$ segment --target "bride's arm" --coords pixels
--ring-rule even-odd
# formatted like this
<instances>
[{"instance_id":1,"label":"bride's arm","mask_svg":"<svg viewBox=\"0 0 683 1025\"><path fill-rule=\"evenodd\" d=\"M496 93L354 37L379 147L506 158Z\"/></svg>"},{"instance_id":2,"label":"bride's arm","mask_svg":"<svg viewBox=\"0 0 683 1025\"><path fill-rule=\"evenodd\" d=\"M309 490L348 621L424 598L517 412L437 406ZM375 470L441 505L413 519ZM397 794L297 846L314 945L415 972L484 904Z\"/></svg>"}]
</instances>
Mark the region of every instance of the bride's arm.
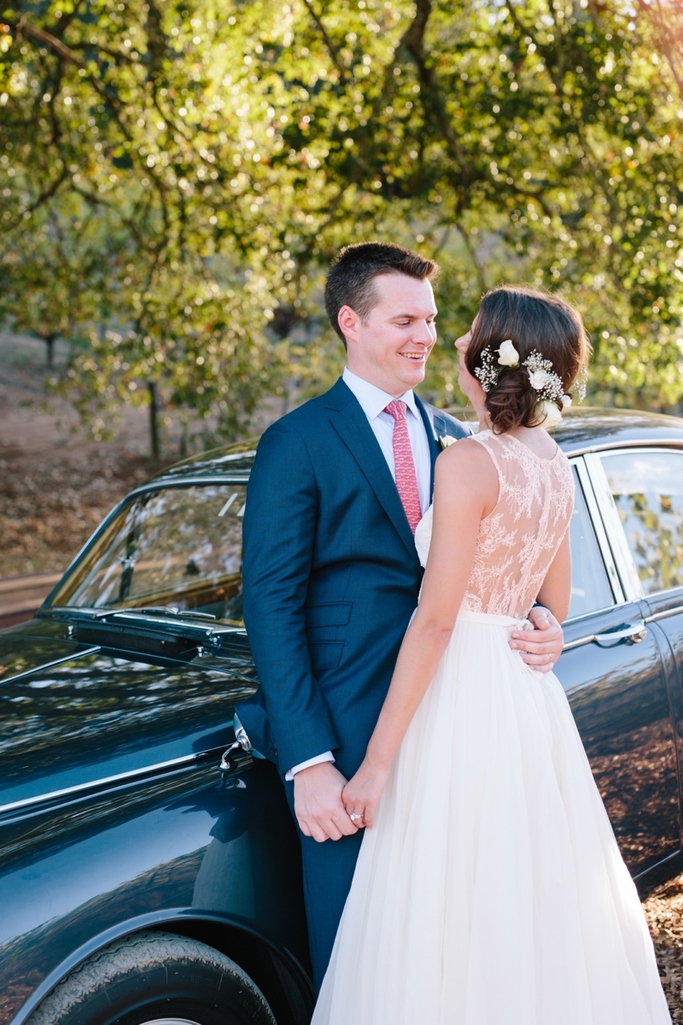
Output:
<instances>
[{"instance_id":1,"label":"bride's arm","mask_svg":"<svg viewBox=\"0 0 683 1025\"><path fill-rule=\"evenodd\" d=\"M537 598L539 603L550 610L557 620L562 623L568 614L571 597L571 553L569 531L567 531L549 568Z\"/></svg>"},{"instance_id":2,"label":"bride's arm","mask_svg":"<svg viewBox=\"0 0 683 1025\"><path fill-rule=\"evenodd\" d=\"M365 812L365 826L370 827L394 757L450 639L472 567L480 522L495 506L498 496L498 478L490 456L476 441L463 439L443 452L436 462L432 541L419 604L403 640L389 690L360 768L344 789L343 800L348 812Z\"/></svg>"}]
</instances>

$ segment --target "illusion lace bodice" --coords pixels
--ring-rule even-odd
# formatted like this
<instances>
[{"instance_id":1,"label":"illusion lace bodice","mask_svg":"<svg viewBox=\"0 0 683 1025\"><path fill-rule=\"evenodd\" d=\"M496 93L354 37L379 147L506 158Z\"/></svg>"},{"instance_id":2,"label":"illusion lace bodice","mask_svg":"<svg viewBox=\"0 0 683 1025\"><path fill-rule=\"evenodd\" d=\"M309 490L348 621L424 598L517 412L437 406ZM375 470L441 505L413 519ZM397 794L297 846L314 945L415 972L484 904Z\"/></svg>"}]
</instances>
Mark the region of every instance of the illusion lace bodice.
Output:
<instances>
[{"instance_id":1,"label":"illusion lace bodice","mask_svg":"<svg viewBox=\"0 0 683 1025\"><path fill-rule=\"evenodd\" d=\"M473 567L462 604L463 609L518 618L526 616L536 600L539 589L568 527L574 500L574 482L568 460L558 447L552 460L542 459L511 434L497 435L486 429L473 437L489 454L497 470L499 481L499 494L496 506L480 524ZM415 542L422 566L426 565L432 534L432 506L417 526Z\"/></svg>"}]
</instances>

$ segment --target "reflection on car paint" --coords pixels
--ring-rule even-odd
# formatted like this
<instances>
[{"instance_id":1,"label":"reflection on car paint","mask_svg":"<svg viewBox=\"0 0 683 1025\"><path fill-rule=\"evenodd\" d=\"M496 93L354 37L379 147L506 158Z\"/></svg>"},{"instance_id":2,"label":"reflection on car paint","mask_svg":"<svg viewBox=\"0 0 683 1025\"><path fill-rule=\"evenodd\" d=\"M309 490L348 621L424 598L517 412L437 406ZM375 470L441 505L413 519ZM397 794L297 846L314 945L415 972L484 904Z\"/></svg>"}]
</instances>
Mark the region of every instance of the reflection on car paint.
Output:
<instances>
[{"instance_id":1,"label":"reflection on car paint","mask_svg":"<svg viewBox=\"0 0 683 1025\"><path fill-rule=\"evenodd\" d=\"M261 761L226 786L217 777L215 766L179 780L157 782L91 801L53 817L43 816L35 820L31 837L25 836L2 861L0 941L0 1013L12 1014L30 991L58 965L63 950L76 949L93 935L124 921L166 909L187 908L220 912L233 921L268 923L271 941L288 947L301 961L306 962L306 939L301 888L299 846L289 812L278 788L275 767Z\"/></svg>"},{"instance_id":2,"label":"reflection on car paint","mask_svg":"<svg viewBox=\"0 0 683 1025\"><path fill-rule=\"evenodd\" d=\"M4 722L0 741L0 805L26 798L46 790L52 791L179 756L202 748L200 740L211 732L217 734L209 747L216 747L230 736L233 705L256 690L256 676L253 663L242 660L221 659L219 668L183 664L174 669L156 667L96 653L67 662L45 673L6 682L0 688L0 714Z\"/></svg>"}]
</instances>

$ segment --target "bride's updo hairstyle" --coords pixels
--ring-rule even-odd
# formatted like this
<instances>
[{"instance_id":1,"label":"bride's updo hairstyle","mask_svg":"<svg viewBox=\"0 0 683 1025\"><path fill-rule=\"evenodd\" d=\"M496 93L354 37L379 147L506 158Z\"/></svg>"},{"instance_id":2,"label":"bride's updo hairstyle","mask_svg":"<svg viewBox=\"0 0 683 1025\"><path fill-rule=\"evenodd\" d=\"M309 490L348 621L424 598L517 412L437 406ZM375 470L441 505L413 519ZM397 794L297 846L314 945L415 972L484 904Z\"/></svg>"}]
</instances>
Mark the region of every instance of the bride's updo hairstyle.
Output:
<instances>
[{"instance_id":1,"label":"bride's updo hairstyle","mask_svg":"<svg viewBox=\"0 0 683 1025\"><path fill-rule=\"evenodd\" d=\"M556 295L543 293L526 287L502 286L487 293L482 300L472 328L471 341L466 352L465 363L470 374L478 377L483 368L482 354L488 349L492 355L497 377L486 393L485 403L494 433L502 434L521 426L532 427L539 426L544 418L538 414L539 393L532 387L529 370L522 364L534 351L552 364L552 370L561 380L564 392L569 395L589 357L591 347L580 315L567 301ZM519 366L498 365L498 348L509 338L519 354ZM562 411L562 399L553 400Z\"/></svg>"}]
</instances>

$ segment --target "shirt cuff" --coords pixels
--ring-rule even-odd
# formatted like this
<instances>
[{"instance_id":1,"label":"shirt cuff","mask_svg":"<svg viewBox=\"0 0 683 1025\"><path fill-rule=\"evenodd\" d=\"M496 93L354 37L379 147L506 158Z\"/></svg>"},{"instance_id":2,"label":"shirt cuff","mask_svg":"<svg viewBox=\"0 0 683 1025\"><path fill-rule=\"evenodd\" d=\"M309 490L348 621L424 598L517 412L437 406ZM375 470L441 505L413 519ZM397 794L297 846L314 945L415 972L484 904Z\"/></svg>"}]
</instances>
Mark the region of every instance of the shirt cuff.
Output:
<instances>
[{"instance_id":1,"label":"shirt cuff","mask_svg":"<svg viewBox=\"0 0 683 1025\"><path fill-rule=\"evenodd\" d=\"M286 772L285 777L285 781L292 781L295 775L299 772L309 767L326 762L334 762L335 758L330 750L296 765Z\"/></svg>"}]
</instances>

